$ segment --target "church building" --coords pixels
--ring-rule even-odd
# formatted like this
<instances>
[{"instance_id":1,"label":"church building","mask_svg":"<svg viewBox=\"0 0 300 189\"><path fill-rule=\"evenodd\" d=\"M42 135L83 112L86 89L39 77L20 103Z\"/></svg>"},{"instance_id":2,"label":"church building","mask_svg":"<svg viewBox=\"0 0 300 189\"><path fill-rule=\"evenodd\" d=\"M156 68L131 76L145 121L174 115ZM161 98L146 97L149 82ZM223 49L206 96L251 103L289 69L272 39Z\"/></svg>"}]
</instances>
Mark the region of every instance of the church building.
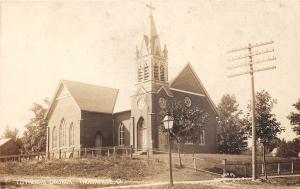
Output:
<instances>
[{"instance_id":1,"label":"church building","mask_svg":"<svg viewBox=\"0 0 300 189\"><path fill-rule=\"evenodd\" d=\"M47 152L54 153L75 151L83 148L106 147L118 146L127 147L131 146L138 151L143 151L148 149L167 150L168 146L166 136L161 133L161 122L158 118L160 110L165 108L168 101L175 99L182 102L186 107L199 107L206 111L209 115L209 119L207 124L201 134L199 143L194 150L199 153L212 153L216 152L216 119L217 113L216 108L193 68L189 63L183 68L173 80L169 80L168 75L168 51L166 45L161 46L159 37L152 14L149 15L149 33L143 37L141 46L136 49L136 56L135 60L136 68L136 81L134 94L125 94L119 89L66 80L61 80L57 88L46 116L48 124L47 135ZM186 143L182 149L187 153L193 151L193 143ZM176 146L173 145L175 151Z\"/></svg>"}]
</instances>

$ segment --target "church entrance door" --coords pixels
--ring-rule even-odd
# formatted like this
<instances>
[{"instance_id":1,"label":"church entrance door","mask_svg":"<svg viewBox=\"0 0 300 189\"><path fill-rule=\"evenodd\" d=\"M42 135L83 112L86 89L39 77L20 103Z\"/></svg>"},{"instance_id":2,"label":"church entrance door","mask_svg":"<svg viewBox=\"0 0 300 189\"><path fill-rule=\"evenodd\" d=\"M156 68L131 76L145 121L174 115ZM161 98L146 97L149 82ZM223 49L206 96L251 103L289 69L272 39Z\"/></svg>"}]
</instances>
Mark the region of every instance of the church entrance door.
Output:
<instances>
[{"instance_id":1,"label":"church entrance door","mask_svg":"<svg viewBox=\"0 0 300 189\"><path fill-rule=\"evenodd\" d=\"M138 126L137 124L138 130L138 150L146 150L147 148L147 130L145 126L145 123L143 118L140 118L138 122Z\"/></svg>"}]
</instances>

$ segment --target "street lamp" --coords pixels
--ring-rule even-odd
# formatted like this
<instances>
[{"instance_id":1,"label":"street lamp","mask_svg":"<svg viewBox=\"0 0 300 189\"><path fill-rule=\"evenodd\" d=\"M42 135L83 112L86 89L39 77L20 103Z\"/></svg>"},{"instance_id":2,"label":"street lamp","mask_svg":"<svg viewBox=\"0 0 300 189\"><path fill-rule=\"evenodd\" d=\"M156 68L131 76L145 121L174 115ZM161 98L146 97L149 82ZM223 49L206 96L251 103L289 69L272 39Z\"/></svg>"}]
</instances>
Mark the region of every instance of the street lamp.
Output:
<instances>
[{"instance_id":1,"label":"street lamp","mask_svg":"<svg viewBox=\"0 0 300 189\"><path fill-rule=\"evenodd\" d=\"M169 176L170 180L170 185L173 186L173 182L172 169L172 164L171 147L171 143L170 132L173 127L174 118L168 114L164 117L163 122L164 128L168 130L168 135L169 151L169 170L170 178Z\"/></svg>"}]
</instances>

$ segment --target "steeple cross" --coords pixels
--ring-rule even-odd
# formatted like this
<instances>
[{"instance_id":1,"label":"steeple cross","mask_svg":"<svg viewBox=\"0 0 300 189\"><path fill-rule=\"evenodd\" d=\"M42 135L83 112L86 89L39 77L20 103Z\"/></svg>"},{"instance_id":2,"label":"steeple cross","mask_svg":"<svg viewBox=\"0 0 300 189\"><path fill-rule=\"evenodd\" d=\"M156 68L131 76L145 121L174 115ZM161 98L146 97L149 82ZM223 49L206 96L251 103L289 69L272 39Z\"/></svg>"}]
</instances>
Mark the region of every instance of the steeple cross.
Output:
<instances>
[{"instance_id":1,"label":"steeple cross","mask_svg":"<svg viewBox=\"0 0 300 189\"><path fill-rule=\"evenodd\" d=\"M150 4L146 4L146 7L149 8L150 12L150 16L152 16L152 11L155 10L155 7L153 7L151 1Z\"/></svg>"}]
</instances>

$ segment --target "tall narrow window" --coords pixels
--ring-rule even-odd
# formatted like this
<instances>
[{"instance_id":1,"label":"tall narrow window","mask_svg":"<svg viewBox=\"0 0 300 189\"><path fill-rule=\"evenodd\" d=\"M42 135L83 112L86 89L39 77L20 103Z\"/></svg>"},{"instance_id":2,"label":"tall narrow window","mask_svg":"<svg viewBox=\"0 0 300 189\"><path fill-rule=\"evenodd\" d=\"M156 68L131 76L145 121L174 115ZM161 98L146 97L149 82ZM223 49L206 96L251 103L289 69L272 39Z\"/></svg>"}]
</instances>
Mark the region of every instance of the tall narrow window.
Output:
<instances>
[{"instance_id":1,"label":"tall narrow window","mask_svg":"<svg viewBox=\"0 0 300 189\"><path fill-rule=\"evenodd\" d=\"M145 81L149 79L149 68L147 64L144 66L144 79Z\"/></svg>"},{"instance_id":2,"label":"tall narrow window","mask_svg":"<svg viewBox=\"0 0 300 189\"><path fill-rule=\"evenodd\" d=\"M142 68L143 67L139 66L138 71L138 82L141 82L143 78Z\"/></svg>"},{"instance_id":3,"label":"tall narrow window","mask_svg":"<svg viewBox=\"0 0 300 189\"><path fill-rule=\"evenodd\" d=\"M74 130L73 121L70 125L69 130L69 146L73 146L74 144Z\"/></svg>"},{"instance_id":4,"label":"tall narrow window","mask_svg":"<svg viewBox=\"0 0 300 189\"><path fill-rule=\"evenodd\" d=\"M122 122L119 126L119 145L122 146L124 145L124 125Z\"/></svg>"},{"instance_id":5,"label":"tall narrow window","mask_svg":"<svg viewBox=\"0 0 300 189\"><path fill-rule=\"evenodd\" d=\"M186 143L184 144L193 144L192 138L191 137L187 137Z\"/></svg>"},{"instance_id":6,"label":"tall narrow window","mask_svg":"<svg viewBox=\"0 0 300 189\"><path fill-rule=\"evenodd\" d=\"M62 119L59 127L59 147L65 146L64 145L64 129L65 121L66 120Z\"/></svg>"},{"instance_id":7,"label":"tall narrow window","mask_svg":"<svg viewBox=\"0 0 300 189\"><path fill-rule=\"evenodd\" d=\"M52 148L58 147L57 146L57 133L55 125L52 131Z\"/></svg>"},{"instance_id":8,"label":"tall narrow window","mask_svg":"<svg viewBox=\"0 0 300 189\"><path fill-rule=\"evenodd\" d=\"M165 81L165 72L164 65L161 65L160 70L160 79L161 81Z\"/></svg>"},{"instance_id":9,"label":"tall narrow window","mask_svg":"<svg viewBox=\"0 0 300 189\"><path fill-rule=\"evenodd\" d=\"M200 139L199 143L201 144L205 144L205 133L204 129L202 129L200 134L199 141Z\"/></svg>"},{"instance_id":10,"label":"tall narrow window","mask_svg":"<svg viewBox=\"0 0 300 189\"><path fill-rule=\"evenodd\" d=\"M99 130L96 134L95 139L95 147L102 147L102 135L100 131Z\"/></svg>"},{"instance_id":11,"label":"tall narrow window","mask_svg":"<svg viewBox=\"0 0 300 189\"><path fill-rule=\"evenodd\" d=\"M157 64L158 63L155 63L154 68L154 78L155 80L159 80L159 68Z\"/></svg>"}]
</instances>

